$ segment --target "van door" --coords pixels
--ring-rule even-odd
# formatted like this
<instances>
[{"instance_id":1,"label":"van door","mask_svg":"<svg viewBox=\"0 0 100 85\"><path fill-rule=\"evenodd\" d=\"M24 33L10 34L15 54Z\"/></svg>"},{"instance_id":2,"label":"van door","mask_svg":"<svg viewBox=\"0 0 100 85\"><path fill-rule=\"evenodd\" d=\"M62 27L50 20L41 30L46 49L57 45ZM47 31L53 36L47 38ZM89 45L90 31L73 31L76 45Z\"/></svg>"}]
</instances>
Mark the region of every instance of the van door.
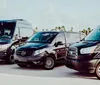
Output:
<instances>
[{"instance_id":1,"label":"van door","mask_svg":"<svg viewBox=\"0 0 100 85\"><path fill-rule=\"evenodd\" d=\"M59 33L55 39L55 46L54 50L56 51L57 59L61 59L65 58L66 54L66 46L65 48L66 45L65 40L64 33Z\"/></svg>"}]
</instances>

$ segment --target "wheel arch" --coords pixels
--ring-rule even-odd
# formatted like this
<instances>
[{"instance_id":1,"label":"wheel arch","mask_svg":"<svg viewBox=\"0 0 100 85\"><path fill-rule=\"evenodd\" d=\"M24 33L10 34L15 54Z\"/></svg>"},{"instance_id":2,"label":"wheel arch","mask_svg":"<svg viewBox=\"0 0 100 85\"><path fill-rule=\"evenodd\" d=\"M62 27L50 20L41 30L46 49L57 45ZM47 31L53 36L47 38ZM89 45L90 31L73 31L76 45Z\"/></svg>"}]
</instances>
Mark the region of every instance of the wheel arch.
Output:
<instances>
[{"instance_id":1,"label":"wheel arch","mask_svg":"<svg viewBox=\"0 0 100 85\"><path fill-rule=\"evenodd\" d=\"M54 53L51 53L47 56L49 56L56 60L57 59Z\"/></svg>"},{"instance_id":2,"label":"wheel arch","mask_svg":"<svg viewBox=\"0 0 100 85\"><path fill-rule=\"evenodd\" d=\"M97 66L100 62L100 59L98 59L95 65L96 68Z\"/></svg>"}]
</instances>

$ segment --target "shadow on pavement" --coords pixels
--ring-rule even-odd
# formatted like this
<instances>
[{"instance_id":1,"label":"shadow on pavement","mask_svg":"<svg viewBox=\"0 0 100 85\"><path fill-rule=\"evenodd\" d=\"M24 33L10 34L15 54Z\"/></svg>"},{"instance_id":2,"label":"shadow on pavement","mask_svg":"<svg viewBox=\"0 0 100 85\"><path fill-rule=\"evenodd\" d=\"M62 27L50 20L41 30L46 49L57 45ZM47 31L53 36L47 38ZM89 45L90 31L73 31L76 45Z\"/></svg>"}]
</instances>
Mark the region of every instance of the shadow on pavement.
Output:
<instances>
[{"instance_id":1,"label":"shadow on pavement","mask_svg":"<svg viewBox=\"0 0 100 85\"><path fill-rule=\"evenodd\" d=\"M90 73L85 73L75 72L71 72L68 74L66 75L69 75L70 78L79 78L83 79L81 78L86 79L90 79L97 80L96 76L94 75L96 74Z\"/></svg>"},{"instance_id":2,"label":"shadow on pavement","mask_svg":"<svg viewBox=\"0 0 100 85\"><path fill-rule=\"evenodd\" d=\"M80 78L80 79L93 79L93 80L97 80L96 76L95 76L95 74L90 74L90 73L80 73L80 72L75 72L75 71L73 71L71 72L71 71L69 71L67 72L67 70L66 71L64 70L65 71L60 73L59 69L58 68L62 67L63 65L59 65L55 67L53 70L45 70L41 66L33 66L33 67L28 67L29 68L13 67L13 69L19 69L19 70L29 70L29 71L31 70L32 71L32 70L39 71L40 70L40 71L50 72L51 71L54 72L54 75L47 75L47 76L44 75L44 76L39 76L38 74L37 77L51 77L51 78ZM58 69L58 70L55 71L55 69ZM51 72L50 74L52 74ZM57 75L59 73L59 75ZM57 72L57 73L56 73ZM49 74L49 73L48 73ZM61 74L61 75L60 75Z\"/></svg>"},{"instance_id":3,"label":"shadow on pavement","mask_svg":"<svg viewBox=\"0 0 100 85\"><path fill-rule=\"evenodd\" d=\"M4 61L0 61L0 65L13 65L14 63L13 64L9 64Z\"/></svg>"},{"instance_id":4,"label":"shadow on pavement","mask_svg":"<svg viewBox=\"0 0 100 85\"><path fill-rule=\"evenodd\" d=\"M40 66L35 66L23 67L24 68L17 66L19 67L13 67L14 69L25 70L45 70Z\"/></svg>"},{"instance_id":5,"label":"shadow on pavement","mask_svg":"<svg viewBox=\"0 0 100 85\"><path fill-rule=\"evenodd\" d=\"M31 66L30 66L22 68L18 66L16 67L12 67L15 69L20 69L23 70L21 69L26 70L46 70L42 67L44 66L37 65L33 65ZM55 65L55 69L56 68L64 65L62 64L59 64ZM48 69L48 71L49 71L49 70Z\"/></svg>"}]
</instances>

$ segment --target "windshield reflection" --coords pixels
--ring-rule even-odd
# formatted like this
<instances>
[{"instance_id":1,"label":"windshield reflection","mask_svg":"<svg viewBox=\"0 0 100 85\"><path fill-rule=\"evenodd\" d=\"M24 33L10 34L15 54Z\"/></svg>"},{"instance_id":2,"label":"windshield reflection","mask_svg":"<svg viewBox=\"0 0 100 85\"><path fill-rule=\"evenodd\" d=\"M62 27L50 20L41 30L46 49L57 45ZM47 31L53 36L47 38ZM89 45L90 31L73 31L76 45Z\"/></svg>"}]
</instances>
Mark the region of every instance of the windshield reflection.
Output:
<instances>
[{"instance_id":1,"label":"windshield reflection","mask_svg":"<svg viewBox=\"0 0 100 85\"><path fill-rule=\"evenodd\" d=\"M58 33L56 32L39 32L35 34L28 40L28 42L41 43L51 43L55 37Z\"/></svg>"},{"instance_id":2,"label":"windshield reflection","mask_svg":"<svg viewBox=\"0 0 100 85\"><path fill-rule=\"evenodd\" d=\"M100 24L98 27L93 30L90 34L86 36L85 40L95 41L99 41L100 39Z\"/></svg>"}]
</instances>

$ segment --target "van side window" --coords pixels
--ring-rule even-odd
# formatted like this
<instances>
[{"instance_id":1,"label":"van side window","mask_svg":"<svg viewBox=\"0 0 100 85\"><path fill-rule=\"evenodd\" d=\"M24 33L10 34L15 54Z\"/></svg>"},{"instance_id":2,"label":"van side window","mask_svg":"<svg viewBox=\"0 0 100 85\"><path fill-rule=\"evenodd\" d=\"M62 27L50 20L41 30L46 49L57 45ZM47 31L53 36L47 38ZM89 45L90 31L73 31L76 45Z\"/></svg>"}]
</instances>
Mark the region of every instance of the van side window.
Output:
<instances>
[{"instance_id":1,"label":"van side window","mask_svg":"<svg viewBox=\"0 0 100 85\"><path fill-rule=\"evenodd\" d=\"M64 33L59 33L61 34L58 34L56 38L56 42L62 42L64 45L65 43Z\"/></svg>"},{"instance_id":2,"label":"van side window","mask_svg":"<svg viewBox=\"0 0 100 85\"><path fill-rule=\"evenodd\" d=\"M67 43L74 43L80 41L81 37L80 33L68 32L66 32L65 35L66 35L66 39Z\"/></svg>"}]
</instances>

